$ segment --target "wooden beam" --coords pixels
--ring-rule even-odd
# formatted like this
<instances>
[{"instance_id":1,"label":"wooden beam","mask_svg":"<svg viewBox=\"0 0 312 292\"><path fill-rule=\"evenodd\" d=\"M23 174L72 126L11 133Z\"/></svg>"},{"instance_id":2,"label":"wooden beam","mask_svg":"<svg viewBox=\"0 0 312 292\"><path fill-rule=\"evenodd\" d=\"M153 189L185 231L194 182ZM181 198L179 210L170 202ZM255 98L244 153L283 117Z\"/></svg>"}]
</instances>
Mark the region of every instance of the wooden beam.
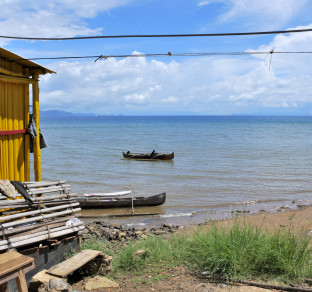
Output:
<instances>
[{"instance_id":1,"label":"wooden beam","mask_svg":"<svg viewBox=\"0 0 312 292\"><path fill-rule=\"evenodd\" d=\"M31 75L24 75L24 74L12 71L9 70L2 67L0 67L0 73L3 74L10 76L19 77L27 78Z\"/></svg>"},{"instance_id":2,"label":"wooden beam","mask_svg":"<svg viewBox=\"0 0 312 292\"><path fill-rule=\"evenodd\" d=\"M37 75L33 75L33 79L34 81L32 90L33 92L33 113L37 131L37 137L33 139L33 147L34 159L34 163L35 181L41 181L41 152L40 147L39 126L39 76Z\"/></svg>"},{"instance_id":3,"label":"wooden beam","mask_svg":"<svg viewBox=\"0 0 312 292\"><path fill-rule=\"evenodd\" d=\"M56 72L50 71L52 72L47 72L47 70L45 70L42 68L33 68L35 69L30 69L30 73L33 75L44 75L48 73L55 73L56 75Z\"/></svg>"},{"instance_id":4,"label":"wooden beam","mask_svg":"<svg viewBox=\"0 0 312 292\"><path fill-rule=\"evenodd\" d=\"M0 81L3 82L18 83L31 84L36 82L32 79L28 78L17 77L4 75L0 74Z\"/></svg>"}]
</instances>

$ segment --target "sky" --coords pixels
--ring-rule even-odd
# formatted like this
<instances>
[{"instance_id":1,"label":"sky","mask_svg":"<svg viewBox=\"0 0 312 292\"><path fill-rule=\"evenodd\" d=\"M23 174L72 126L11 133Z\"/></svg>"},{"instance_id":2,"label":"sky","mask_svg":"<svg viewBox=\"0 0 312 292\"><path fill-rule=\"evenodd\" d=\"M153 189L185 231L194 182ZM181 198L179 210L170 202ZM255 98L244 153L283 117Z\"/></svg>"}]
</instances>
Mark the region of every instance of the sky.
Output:
<instances>
[{"instance_id":1,"label":"sky","mask_svg":"<svg viewBox=\"0 0 312 292\"><path fill-rule=\"evenodd\" d=\"M58 73L40 77L40 106L42 110L63 110L75 113L87 113L117 115L312 115L312 54L269 54L270 51L279 52L312 52L312 32L291 34L245 36L168 38L130 38L54 41L37 41L0 39L0 46L25 58L77 56L108 56L95 62L95 58L85 59L39 60L35 62ZM172 34L193 34L247 32L312 28L312 0L87 0L53 0L47 1L27 0L0 0L0 35L5 36L40 37L67 37L113 35ZM217 55L190 57L179 57L174 55L178 53L228 53L231 52L269 52L262 55ZM116 58L111 56L145 54L166 54L171 51L173 56Z\"/></svg>"}]
</instances>

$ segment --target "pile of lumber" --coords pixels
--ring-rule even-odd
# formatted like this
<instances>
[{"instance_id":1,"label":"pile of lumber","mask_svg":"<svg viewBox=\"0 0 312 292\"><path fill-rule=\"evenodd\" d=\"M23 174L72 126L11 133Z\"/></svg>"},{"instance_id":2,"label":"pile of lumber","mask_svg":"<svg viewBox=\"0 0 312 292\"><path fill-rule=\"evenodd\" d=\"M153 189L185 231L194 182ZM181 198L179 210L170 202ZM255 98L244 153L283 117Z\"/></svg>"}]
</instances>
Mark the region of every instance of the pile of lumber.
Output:
<instances>
[{"instance_id":1,"label":"pile of lumber","mask_svg":"<svg viewBox=\"0 0 312 292\"><path fill-rule=\"evenodd\" d=\"M75 213L81 210L76 198L78 194L70 193L70 185L66 184L66 181L54 181L50 182L28 182L22 183L33 201L33 204L21 197L14 199L8 199L5 195L0 195L0 253L9 249L30 246L35 244L39 244L47 240L63 238L71 234L77 234L84 229L83 222L76 218Z\"/></svg>"}]
</instances>

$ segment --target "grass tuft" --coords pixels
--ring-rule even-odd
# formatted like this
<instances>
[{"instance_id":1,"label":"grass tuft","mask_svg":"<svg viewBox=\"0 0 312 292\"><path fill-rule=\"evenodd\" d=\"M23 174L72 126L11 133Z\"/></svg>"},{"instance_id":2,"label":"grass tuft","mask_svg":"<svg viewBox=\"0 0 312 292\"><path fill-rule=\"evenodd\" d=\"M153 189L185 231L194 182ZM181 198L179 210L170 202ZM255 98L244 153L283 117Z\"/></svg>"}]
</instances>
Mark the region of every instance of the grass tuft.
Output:
<instances>
[{"instance_id":1,"label":"grass tuft","mask_svg":"<svg viewBox=\"0 0 312 292\"><path fill-rule=\"evenodd\" d=\"M188 258L189 265L195 269L209 271L211 274L229 278L250 278L261 277L265 279L279 279L286 282L302 279L311 276L311 249L309 245L310 239L305 234L296 235L291 228L285 232L278 231L272 234L267 232L262 232L255 227L245 224L236 223L228 230L225 228L217 228L213 223L210 232L200 230L196 232L187 248L189 253Z\"/></svg>"},{"instance_id":2,"label":"grass tuft","mask_svg":"<svg viewBox=\"0 0 312 292\"><path fill-rule=\"evenodd\" d=\"M243 223L235 222L231 227L217 226L212 222L209 228L196 229L193 235L177 234L164 238L157 236L152 237L136 242L114 254L113 267L115 273L129 272L139 274L145 271L149 273L177 266L187 266L192 270L208 272L212 275L228 278L238 279L251 278L260 278L264 280L272 280L286 283L293 282L301 283L304 279L312 277L312 251L310 245L310 238L304 234L295 234L291 227L286 231L279 231L272 233L262 231L256 227ZM87 243L83 247L93 248L109 254L109 246L99 247L104 244L98 241L95 243ZM132 256L139 249L147 250L147 255L143 258Z\"/></svg>"}]
</instances>

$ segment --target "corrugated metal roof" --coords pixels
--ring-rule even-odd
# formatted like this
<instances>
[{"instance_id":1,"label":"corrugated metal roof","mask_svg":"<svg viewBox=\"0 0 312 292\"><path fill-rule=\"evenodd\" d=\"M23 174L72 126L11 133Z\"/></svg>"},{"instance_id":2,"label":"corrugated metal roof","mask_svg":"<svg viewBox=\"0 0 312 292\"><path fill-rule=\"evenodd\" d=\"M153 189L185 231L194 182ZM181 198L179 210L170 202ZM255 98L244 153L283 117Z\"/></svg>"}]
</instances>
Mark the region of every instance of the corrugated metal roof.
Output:
<instances>
[{"instance_id":1,"label":"corrugated metal roof","mask_svg":"<svg viewBox=\"0 0 312 292\"><path fill-rule=\"evenodd\" d=\"M31 69L41 69L39 70L43 72L38 74L40 74L55 73L57 73L53 71L38 64L23 58L24 57L22 57L11 52L0 47L0 60L1 58L4 59L11 60L24 66Z\"/></svg>"}]
</instances>

